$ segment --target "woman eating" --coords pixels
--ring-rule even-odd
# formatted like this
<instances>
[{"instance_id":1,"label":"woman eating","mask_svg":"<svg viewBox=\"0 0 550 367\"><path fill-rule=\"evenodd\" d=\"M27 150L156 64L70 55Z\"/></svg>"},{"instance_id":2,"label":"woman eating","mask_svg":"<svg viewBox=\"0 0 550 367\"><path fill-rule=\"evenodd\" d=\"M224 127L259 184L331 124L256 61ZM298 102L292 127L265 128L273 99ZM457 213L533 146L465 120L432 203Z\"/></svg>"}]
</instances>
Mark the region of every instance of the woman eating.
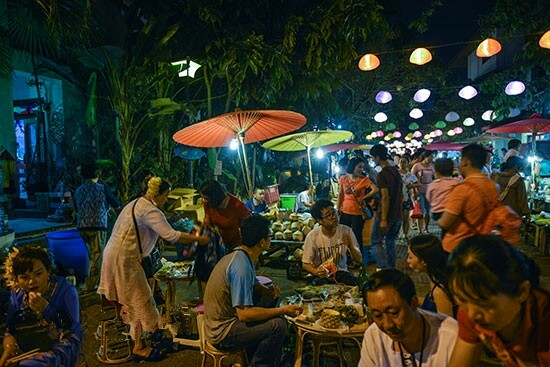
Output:
<instances>
[{"instance_id":1,"label":"woman eating","mask_svg":"<svg viewBox=\"0 0 550 367\"><path fill-rule=\"evenodd\" d=\"M18 248L14 248L7 258L5 265L5 278L11 289L11 295L8 307L7 323L8 327L3 340L3 353L0 359L0 366L17 365L16 359L20 356L19 366L34 366L38 367L55 366L75 366L78 360L83 334L82 326L79 316L79 300L75 287L63 278L52 274L53 262L51 257L46 248L35 245L29 245Z\"/></svg>"}]
</instances>

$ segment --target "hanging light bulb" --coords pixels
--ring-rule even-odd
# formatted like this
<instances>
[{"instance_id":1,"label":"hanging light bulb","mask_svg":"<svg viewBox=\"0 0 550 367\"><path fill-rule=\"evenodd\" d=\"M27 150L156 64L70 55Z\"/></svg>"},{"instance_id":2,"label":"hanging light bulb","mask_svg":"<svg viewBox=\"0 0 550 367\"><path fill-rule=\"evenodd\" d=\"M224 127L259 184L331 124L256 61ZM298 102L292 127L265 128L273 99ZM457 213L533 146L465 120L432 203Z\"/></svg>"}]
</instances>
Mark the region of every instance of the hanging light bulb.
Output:
<instances>
[{"instance_id":1,"label":"hanging light bulb","mask_svg":"<svg viewBox=\"0 0 550 367\"><path fill-rule=\"evenodd\" d=\"M382 112L378 112L374 117L374 120L377 122L381 123L387 121L388 118L386 114Z\"/></svg>"},{"instance_id":2,"label":"hanging light bulb","mask_svg":"<svg viewBox=\"0 0 550 367\"><path fill-rule=\"evenodd\" d=\"M230 149L233 150L237 150L239 146L239 143L237 139L235 138L231 140L230 145Z\"/></svg>"},{"instance_id":3,"label":"hanging light bulb","mask_svg":"<svg viewBox=\"0 0 550 367\"><path fill-rule=\"evenodd\" d=\"M425 140L427 140L431 137L430 134L425 134L424 137Z\"/></svg>"},{"instance_id":4,"label":"hanging light bulb","mask_svg":"<svg viewBox=\"0 0 550 367\"><path fill-rule=\"evenodd\" d=\"M454 134L459 134L463 133L463 129L462 128L458 126L459 127L456 127L452 130L456 133Z\"/></svg>"},{"instance_id":5,"label":"hanging light bulb","mask_svg":"<svg viewBox=\"0 0 550 367\"><path fill-rule=\"evenodd\" d=\"M478 94L477 90L473 87L468 85L468 86L463 87L459 92L458 95L462 98L468 100L472 99L473 98Z\"/></svg>"},{"instance_id":6,"label":"hanging light bulb","mask_svg":"<svg viewBox=\"0 0 550 367\"><path fill-rule=\"evenodd\" d=\"M473 118L469 117L467 118L463 121L463 125L466 126L473 126L475 124L475 120Z\"/></svg>"},{"instance_id":7,"label":"hanging light bulb","mask_svg":"<svg viewBox=\"0 0 550 367\"><path fill-rule=\"evenodd\" d=\"M420 131L416 131L413 133L413 137L418 138L422 137L422 132Z\"/></svg>"},{"instance_id":8,"label":"hanging light bulb","mask_svg":"<svg viewBox=\"0 0 550 367\"><path fill-rule=\"evenodd\" d=\"M484 121L492 121L494 118L494 114L493 110L488 110L484 112L481 117Z\"/></svg>"},{"instance_id":9,"label":"hanging light bulb","mask_svg":"<svg viewBox=\"0 0 550 367\"><path fill-rule=\"evenodd\" d=\"M440 120L436 122L435 127L439 129L442 129L446 127L446 123L444 121Z\"/></svg>"},{"instance_id":10,"label":"hanging light bulb","mask_svg":"<svg viewBox=\"0 0 550 367\"><path fill-rule=\"evenodd\" d=\"M359 69L363 71L371 71L375 69L380 66L380 61L378 57L376 55L372 54L369 53L361 57L358 64Z\"/></svg>"},{"instance_id":11,"label":"hanging light bulb","mask_svg":"<svg viewBox=\"0 0 550 367\"><path fill-rule=\"evenodd\" d=\"M411 130L415 130L419 129L419 125L415 122L412 123L407 127Z\"/></svg>"},{"instance_id":12,"label":"hanging light bulb","mask_svg":"<svg viewBox=\"0 0 550 367\"><path fill-rule=\"evenodd\" d=\"M402 135L400 131L396 131L393 133L393 137L396 138L400 138Z\"/></svg>"},{"instance_id":13,"label":"hanging light bulb","mask_svg":"<svg viewBox=\"0 0 550 367\"><path fill-rule=\"evenodd\" d=\"M448 136L454 136L456 133L455 134L454 130L449 130L447 133Z\"/></svg>"},{"instance_id":14,"label":"hanging light bulb","mask_svg":"<svg viewBox=\"0 0 550 367\"><path fill-rule=\"evenodd\" d=\"M381 104L385 104L391 101L392 100L392 96L390 92L384 90L380 90L376 95L375 99L377 102Z\"/></svg>"},{"instance_id":15,"label":"hanging light bulb","mask_svg":"<svg viewBox=\"0 0 550 367\"><path fill-rule=\"evenodd\" d=\"M443 134L442 130L438 129L434 131L435 135L438 137L443 135Z\"/></svg>"},{"instance_id":16,"label":"hanging light bulb","mask_svg":"<svg viewBox=\"0 0 550 367\"><path fill-rule=\"evenodd\" d=\"M319 160L320 159L324 157L324 153L322 149L319 148L316 152L316 156Z\"/></svg>"},{"instance_id":17,"label":"hanging light bulb","mask_svg":"<svg viewBox=\"0 0 550 367\"><path fill-rule=\"evenodd\" d=\"M432 60L432 56L430 52L425 48L417 48L411 54L409 59L410 63L418 65L423 65L431 61Z\"/></svg>"},{"instance_id":18,"label":"hanging light bulb","mask_svg":"<svg viewBox=\"0 0 550 367\"><path fill-rule=\"evenodd\" d=\"M409 115L411 118L418 119L424 116L422 110L418 109L419 108L415 108L410 111Z\"/></svg>"},{"instance_id":19,"label":"hanging light bulb","mask_svg":"<svg viewBox=\"0 0 550 367\"><path fill-rule=\"evenodd\" d=\"M414 94L413 99L413 100L419 103L422 103L428 100L431 94L431 91L428 89L420 89Z\"/></svg>"},{"instance_id":20,"label":"hanging light bulb","mask_svg":"<svg viewBox=\"0 0 550 367\"><path fill-rule=\"evenodd\" d=\"M391 130L392 130L396 129L396 125L395 124L390 122L390 124L389 122L386 126L386 129Z\"/></svg>"},{"instance_id":21,"label":"hanging light bulb","mask_svg":"<svg viewBox=\"0 0 550 367\"><path fill-rule=\"evenodd\" d=\"M520 115L521 111L519 108L513 108L515 109L509 108L510 112L508 116L509 117L515 117L519 115Z\"/></svg>"},{"instance_id":22,"label":"hanging light bulb","mask_svg":"<svg viewBox=\"0 0 550 367\"><path fill-rule=\"evenodd\" d=\"M525 91L526 88L524 83L520 81L510 81L505 88L505 93L510 96L513 96L521 94Z\"/></svg>"},{"instance_id":23,"label":"hanging light bulb","mask_svg":"<svg viewBox=\"0 0 550 367\"><path fill-rule=\"evenodd\" d=\"M500 44L497 40L491 38L487 38L479 44L476 50L476 55L479 57L490 57L500 52L502 48Z\"/></svg>"},{"instance_id":24,"label":"hanging light bulb","mask_svg":"<svg viewBox=\"0 0 550 367\"><path fill-rule=\"evenodd\" d=\"M540 47L550 49L550 30L546 32L545 32L543 36L541 37L539 41L539 45Z\"/></svg>"},{"instance_id":25,"label":"hanging light bulb","mask_svg":"<svg viewBox=\"0 0 550 367\"><path fill-rule=\"evenodd\" d=\"M459 120L460 118L459 114L453 111L450 112L445 115L445 120L448 122L454 122Z\"/></svg>"},{"instance_id":26,"label":"hanging light bulb","mask_svg":"<svg viewBox=\"0 0 550 367\"><path fill-rule=\"evenodd\" d=\"M377 131L376 136L378 137L382 137L384 136L384 132L382 130L378 130L380 131Z\"/></svg>"}]
</instances>

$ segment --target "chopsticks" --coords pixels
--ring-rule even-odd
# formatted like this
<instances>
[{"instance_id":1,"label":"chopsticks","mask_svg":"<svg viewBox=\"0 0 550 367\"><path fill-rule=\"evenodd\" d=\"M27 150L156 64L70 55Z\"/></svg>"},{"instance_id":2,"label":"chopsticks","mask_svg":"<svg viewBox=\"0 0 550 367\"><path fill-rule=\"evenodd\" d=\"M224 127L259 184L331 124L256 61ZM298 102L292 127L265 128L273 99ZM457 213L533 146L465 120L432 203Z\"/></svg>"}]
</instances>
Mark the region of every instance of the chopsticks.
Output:
<instances>
[{"instance_id":1,"label":"chopsticks","mask_svg":"<svg viewBox=\"0 0 550 367\"><path fill-rule=\"evenodd\" d=\"M40 349L38 348L31 350L22 354L20 354L6 361L7 366L8 365L17 363L40 353Z\"/></svg>"}]
</instances>

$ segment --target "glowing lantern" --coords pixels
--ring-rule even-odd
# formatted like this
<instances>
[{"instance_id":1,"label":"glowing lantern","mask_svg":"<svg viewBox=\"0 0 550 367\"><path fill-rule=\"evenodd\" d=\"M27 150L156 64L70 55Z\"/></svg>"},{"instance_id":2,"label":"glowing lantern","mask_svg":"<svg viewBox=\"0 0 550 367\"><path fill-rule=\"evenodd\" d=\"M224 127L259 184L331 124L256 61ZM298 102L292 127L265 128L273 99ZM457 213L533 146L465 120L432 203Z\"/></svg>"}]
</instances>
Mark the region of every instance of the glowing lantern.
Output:
<instances>
[{"instance_id":1,"label":"glowing lantern","mask_svg":"<svg viewBox=\"0 0 550 367\"><path fill-rule=\"evenodd\" d=\"M424 137L425 140L428 140L430 138L430 134L425 134Z\"/></svg>"},{"instance_id":2,"label":"glowing lantern","mask_svg":"<svg viewBox=\"0 0 550 367\"><path fill-rule=\"evenodd\" d=\"M380 130L376 132L376 136L378 137L382 137L384 136L384 132Z\"/></svg>"},{"instance_id":3,"label":"glowing lantern","mask_svg":"<svg viewBox=\"0 0 550 367\"><path fill-rule=\"evenodd\" d=\"M390 133L388 136L387 134L384 138L385 141L389 141L391 138L390 134L391 135Z\"/></svg>"},{"instance_id":4,"label":"glowing lantern","mask_svg":"<svg viewBox=\"0 0 550 367\"><path fill-rule=\"evenodd\" d=\"M435 138L437 136L435 132L436 131L433 131L429 133L429 135L431 138Z\"/></svg>"},{"instance_id":5,"label":"glowing lantern","mask_svg":"<svg viewBox=\"0 0 550 367\"><path fill-rule=\"evenodd\" d=\"M540 47L550 49L550 30L549 30L541 37L539 41L539 45Z\"/></svg>"},{"instance_id":6,"label":"glowing lantern","mask_svg":"<svg viewBox=\"0 0 550 367\"><path fill-rule=\"evenodd\" d=\"M413 133L413 137L418 138L422 137L422 132L418 131L416 131Z\"/></svg>"},{"instance_id":7,"label":"glowing lantern","mask_svg":"<svg viewBox=\"0 0 550 367\"><path fill-rule=\"evenodd\" d=\"M484 121L492 121L494 118L494 114L493 110L488 110L484 112L481 117Z\"/></svg>"},{"instance_id":8,"label":"glowing lantern","mask_svg":"<svg viewBox=\"0 0 550 367\"><path fill-rule=\"evenodd\" d=\"M419 129L419 125L415 122L412 123L407 127L411 130L415 130Z\"/></svg>"},{"instance_id":9,"label":"glowing lantern","mask_svg":"<svg viewBox=\"0 0 550 367\"><path fill-rule=\"evenodd\" d=\"M442 129L446 127L446 123L444 121L440 120L436 122L435 127L439 129Z\"/></svg>"},{"instance_id":10,"label":"glowing lantern","mask_svg":"<svg viewBox=\"0 0 550 367\"><path fill-rule=\"evenodd\" d=\"M463 121L463 125L466 126L473 126L475 124L475 120L473 118L469 117L467 118Z\"/></svg>"},{"instance_id":11,"label":"glowing lantern","mask_svg":"<svg viewBox=\"0 0 550 367\"><path fill-rule=\"evenodd\" d=\"M422 103L428 100L431 94L431 91L428 89L419 89L415 94L413 97L413 100L419 103Z\"/></svg>"},{"instance_id":12,"label":"glowing lantern","mask_svg":"<svg viewBox=\"0 0 550 367\"><path fill-rule=\"evenodd\" d=\"M425 48L416 48L412 53L409 59L410 63L418 65L423 65L431 61L432 60L432 56L430 52Z\"/></svg>"},{"instance_id":13,"label":"glowing lantern","mask_svg":"<svg viewBox=\"0 0 550 367\"><path fill-rule=\"evenodd\" d=\"M476 55L479 57L490 57L500 52L502 48L500 44L497 40L491 38L487 38L479 44L476 51Z\"/></svg>"},{"instance_id":14,"label":"glowing lantern","mask_svg":"<svg viewBox=\"0 0 550 367\"><path fill-rule=\"evenodd\" d=\"M473 98L478 94L477 90L473 87L468 85L468 86L463 87L459 92L458 95L462 98L466 100L469 100Z\"/></svg>"},{"instance_id":15,"label":"glowing lantern","mask_svg":"<svg viewBox=\"0 0 550 367\"><path fill-rule=\"evenodd\" d=\"M393 137L396 138L400 138L402 136L401 132L397 131L396 130L393 134Z\"/></svg>"},{"instance_id":16,"label":"glowing lantern","mask_svg":"<svg viewBox=\"0 0 550 367\"><path fill-rule=\"evenodd\" d=\"M460 117L459 114L453 111L450 112L445 115L445 120L448 122L453 122L458 121Z\"/></svg>"},{"instance_id":17,"label":"glowing lantern","mask_svg":"<svg viewBox=\"0 0 550 367\"><path fill-rule=\"evenodd\" d=\"M518 95L524 92L526 87L524 83L520 81L510 81L505 88L505 93L510 96L513 96Z\"/></svg>"},{"instance_id":18,"label":"glowing lantern","mask_svg":"<svg viewBox=\"0 0 550 367\"><path fill-rule=\"evenodd\" d=\"M455 134L454 130L449 130L447 133L447 135L452 136L454 136L456 133Z\"/></svg>"},{"instance_id":19,"label":"glowing lantern","mask_svg":"<svg viewBox=\"0 0 550 367\"><path fill-rule=\"evenodd\" d=\"M362 56L358 64L359 69L363 71L370 71L375 69L380 65L380 61L378 57L376 55L372 54L367 54L363 56Z\"/></svg>"},{"instance_id":20,"label":"glowing lantern","mask_svg":"<svg viewBox=\"0 0 550 367\"><path fill-rule=\"evenodd\" d=\"M415 108L410 111L409 115L411 118L418 119L424 116L422 110L418 109L419 108Z\"/></svg>"},{"instance_id":21,"label":"glowing lantern","mask_svg":"<svg viewBox=\"0 0 550 367\"><path fill-rule=\"evenodd\" d=\"M386 114L382 112L378 112L374 117L374 120L379 123L387 121L388 118Z\"/></svg>"},{"instance_id":22,"label":"glowing lantern","mask_svg":"<svg viewBox=\"0 0 550 367\"><path fill-rule=\"evenodd\" d=\"M443 134L442 130L438 129L434 131L435 135L438 137L443 135Z\"/></svg>"},{"instance_id":23,"label":"glowing lantern","mask_svg":"<svg viewBox=\"0 0 550 367\"><path fill-rule=\"evenodd\" d=\"M390 102L392 100L392 96L390 92L383 90L381 90L376 94L375 99L378 103L383 104Z\"/></svg>"},{"instance_id":24,"label":"glowing lantern","mask_svg":"<svg viewBox=\"0 0 550 367\"><path fill-rule=\"evenodd\" d=\"M463 133L463 129L460 127L456 127L452 130L456 133L454 134L459 134Z\"/></svg>"},{"instance_id":25,"label":"glowing lantern","mask_svg":"<svg viewBox=\"0 0 550 367\"><path fill-rule=\"evenodd\" d=\"M392 130L396 129L396 125L393 123L389 123L386 125L386 129L391 130Z\"/></svg>"}]
</instances>

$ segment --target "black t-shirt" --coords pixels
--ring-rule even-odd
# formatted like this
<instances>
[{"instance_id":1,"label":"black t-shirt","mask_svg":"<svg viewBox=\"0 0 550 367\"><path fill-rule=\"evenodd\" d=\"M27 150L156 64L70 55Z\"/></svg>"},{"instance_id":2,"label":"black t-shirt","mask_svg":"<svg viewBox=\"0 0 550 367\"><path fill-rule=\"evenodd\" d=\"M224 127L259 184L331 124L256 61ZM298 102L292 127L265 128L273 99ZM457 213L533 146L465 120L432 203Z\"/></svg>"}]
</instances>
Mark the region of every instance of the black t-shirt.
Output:
<instances>
[{"instance_id":1,"label":"black t-shirt","mask_svg":"<svg viewBox=\"0 0 550 367\"><path fill-rule=\"evenodd\" d=\"M402 214L402 185L403 185L401 176L397 168L393 166L385 166L377 177L377 184L380 189L384 188L388 189L389 195L388 222L392 222L401 218ZM381 214L381 205L378 210Z\"/></svg>"}]
</instances>

